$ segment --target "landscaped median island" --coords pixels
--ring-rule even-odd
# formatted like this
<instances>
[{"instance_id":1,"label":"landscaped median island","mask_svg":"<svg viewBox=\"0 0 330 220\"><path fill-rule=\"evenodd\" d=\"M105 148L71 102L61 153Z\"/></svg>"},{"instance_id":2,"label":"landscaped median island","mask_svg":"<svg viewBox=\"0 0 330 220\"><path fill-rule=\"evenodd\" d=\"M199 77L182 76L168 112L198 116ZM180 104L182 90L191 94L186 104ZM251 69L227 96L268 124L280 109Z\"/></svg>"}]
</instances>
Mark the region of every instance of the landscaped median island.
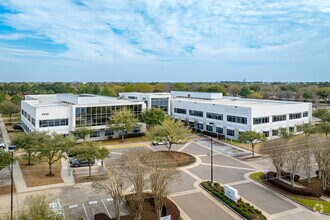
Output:
<instances>
[{"instance_id":1,"label":"landscaped median island","mask_svg":"<svg viewBox=\"0 0 330 220\"><path fill-rule=\"evenodd\" d=\"M177 167L187 166L192 164L196 162L196 158L192 155L183 152L173 151L155 151L150 154L153 154L158 157L167 159L170 161L175 161Z\"/></svg>"},{"instance_id":2,"label":"landscaped median island","mask_svg":"<svg viewBox=\"0 0 330 220\"><path fill-rule=\"evenodd\" d=\"M240 215L245 218L249 220L266 220L267 218L263 215L261 211L255 208L248 203L244 202L240 198L236 203L227 197L224 193L224 187L223 187L218 183L214 183L214 185L212 188L210 181L206 181L201 183L201 186L210 193L217 198L227 205Z\"/></svg>"},{"instance_id":3,"label":"landscaped median island","mask_svg":"<svg viewBox=\"0 0 330 220\"><path fill-rule=\"evenodd\" d=\"M290 179L287 175L283 175L279 180L276 176L276 172L268 172L267 175L263 172L258 172L250 174L250 178L253 180L266 186L283 194L292 200L306 207L311 209L311 210L326 214L330 214L330 202L324 200L320 197L321 193L311 188L307 187L302 188L302 186L298 187L297 186L293 187L287 183L285 179ZM299 177L297 176L294 178L299 179Z\"/></svg>"}]
</instances>

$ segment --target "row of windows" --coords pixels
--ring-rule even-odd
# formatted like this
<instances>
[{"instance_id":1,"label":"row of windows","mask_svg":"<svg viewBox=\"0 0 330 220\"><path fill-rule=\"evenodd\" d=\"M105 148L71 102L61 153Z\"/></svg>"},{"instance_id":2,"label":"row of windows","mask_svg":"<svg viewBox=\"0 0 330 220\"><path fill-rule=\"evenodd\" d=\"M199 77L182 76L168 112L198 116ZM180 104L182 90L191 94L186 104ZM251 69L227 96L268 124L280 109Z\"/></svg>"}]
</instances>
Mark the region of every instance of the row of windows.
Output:
<instances>
[{"instance_id":1,"label":"row of windows","mask_svg":"<svg viewBox=\"0 0 330 220\"><path fill-rule=\"evenodd\" d=\"M227 121L230 122L238 123L243 124L247 124L247 118L245 117L241 117L237 116L227 115Z\"/></svg>"},{"instance_id":2,"label":"row of windows","mask_svg":"<svg viewBox=\"0 0 330 220\"><path fill-rule=\"evenodd\" d=\"M198 117L203 117L203 112L202 111L190 110L189 111L189 115L190 115Z\"/></svg>"},{"instance_id":3,"label":"row of windows","mask_svg":"<svg viewBox=\"0 0 330 220\"><path fill-rule=\"evenodd\" d=\"M207 118L219 120L223 120L223 115L221 114L207 112L206 115Z\"/></svg>"},{"instance_id":4,"label":"row of windows","mask_svg":"<svg viewBox=\"0 0 330 220\"><path fill-rule=\"evenodd\" d=\"M284 121L288 118L287 117L286 115L275 115L277 116L272 116L272 122L283 121Z\"/></svg>"},{"instance_id":5,"label":"row of windows","mask_svg":"<svg viewBox=\"0 0 330 220\"><path fill-rule=\"evenodd\" d=\"M31 123L32 123L33 126L35 126L35 119L30 115L22 109L21 111L23 116Z\"/></svg>"},{"instance_id":6,"label":"row of windows","mask_svg":"<svg viewBox=\"0 0 330 220\"><path fill-rule=\"evenodd\" d=\"M174 112L178 114L186 114L186 109L178 108L174 108Z\"/></svg>"},{"instance_id":7,"label":"row of windows","mask_svg":"<svg viewBox=\"0 0 330 220\"><path fill-rule=\"evenodd\" d=\"M289 119L292 120L293 119L297 119L302 117L302 114L300 113L292 113L294 114L289 114Z\"/></svg>"},{"instance_id":8,"label":"row of windows","mask_svg":"<svg viewBox=\"0 0 330 220\"><path fill-rule=\"evenodd\" d=\"M269 123L269 117L263 117L259 118L253 118L253 124L260 124Z\"/></svg>"},{"instance_id":9,"label":"row of windows","mask_svg":"<svg viewBox=\"0 0 330 220\"><path fill-rule=\"evenodd\" d=\"M40 120L39 123L39 127L50 127L63 126L67 126L68 124L68 119L54 119L52 120Z\"/></svg>"},{"instance_id":10,"label":"row of windows","mask_svg":"<svg viewBox=\"0 0 330 220\"><path fill-rule=\"evenodd\" d=\"M166 112L168 111L168 98L152 98L151 101L151 106L152 108L156 108L161 109Z\"/></svg>"}]
</instances>

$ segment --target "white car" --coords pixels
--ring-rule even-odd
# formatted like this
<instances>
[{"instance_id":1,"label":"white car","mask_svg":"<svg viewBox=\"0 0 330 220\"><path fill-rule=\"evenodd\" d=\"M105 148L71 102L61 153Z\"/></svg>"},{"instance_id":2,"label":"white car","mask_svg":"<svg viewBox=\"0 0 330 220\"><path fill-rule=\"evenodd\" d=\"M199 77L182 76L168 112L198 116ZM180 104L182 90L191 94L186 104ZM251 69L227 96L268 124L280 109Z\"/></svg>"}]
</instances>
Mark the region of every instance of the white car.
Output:
<instances>
[{"instance_id":1,"label":"white car","mask_svg":"<svg viewBox=\"0 0 330 220\"><path fill-rule=\"evenodd\" d=\"M0 149L4 150L6 147L5 143L2 143L1 141L0 145Z\"/></svg>"},{"instance_id":2,"label":"white car","mask_svg":"<svg viewBox=\"0 0 330 220\"><path fill-rule=\"evenodd\" d=\"M152 144L155 145L165 145L166 142L164 142L152 141Z\"/></svg>"}]
</instances>

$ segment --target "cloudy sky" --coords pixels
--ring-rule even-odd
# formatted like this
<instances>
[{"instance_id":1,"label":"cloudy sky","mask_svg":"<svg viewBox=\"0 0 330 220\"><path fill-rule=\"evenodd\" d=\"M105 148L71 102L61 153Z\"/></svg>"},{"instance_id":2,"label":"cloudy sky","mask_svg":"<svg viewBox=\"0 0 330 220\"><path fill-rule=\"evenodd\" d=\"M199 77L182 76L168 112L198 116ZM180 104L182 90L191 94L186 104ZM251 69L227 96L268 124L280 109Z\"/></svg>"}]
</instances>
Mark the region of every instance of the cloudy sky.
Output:
<instances>
[{"instance_id":1,"label":"cloudy sky","mask_svg":"<svg viewBox=\"0 0 330 220\"><path fill-rule=\"evenodd\" d=\"M326 0L118 0L0 0L0 81L219 81L226 80L301 81L330 81L330 1Z\"/></svg>"}]
</instances>

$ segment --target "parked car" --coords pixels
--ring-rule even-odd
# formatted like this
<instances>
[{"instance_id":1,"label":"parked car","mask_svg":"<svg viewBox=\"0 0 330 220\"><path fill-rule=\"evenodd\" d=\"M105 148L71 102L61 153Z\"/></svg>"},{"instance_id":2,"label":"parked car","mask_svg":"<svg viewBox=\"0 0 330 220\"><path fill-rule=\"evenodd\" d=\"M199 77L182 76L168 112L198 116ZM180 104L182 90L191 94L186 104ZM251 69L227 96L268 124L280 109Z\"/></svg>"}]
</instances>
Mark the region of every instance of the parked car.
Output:
<instances>
[{"instance_id":1,"label":"parked car","mask_svg":"<svg viewBox=\"0 0 330 220\"><path fill-rule=\"evenodd\" d=\"M6 148L6 144L2 142L0 142L0 149L4 150Z\"/></svg>"},{"instance_id":2,"label":"parked car","mask_svg":"<svg viewBox=\"0 0 330 220\"><path fill-rule=\"evenodd\" d=\"M89 162L88 161L84 161L76 159L73 159L71 163L71 167L78 167L89 166ZM90 164L92 165L95 163L93 162Z\"/></svg>"},{"instance_id":3,"label":"parked car","mask_svg":"<svg viewBox=\"0 0 330 220\"><path fill-rule=\"evenodd\" d=\"M69 152L67 155L70 165L74 159L75 161L75 158L76 154L72 153Z\"/></svg>"},{"instance_id":4,"label":"parked car","mask_svg":"<svg viewBox=\"0 0 330 220\"><path fill-rule=\"evenodd\" d=\"M18 130L24 131L23 130L23 129L20 123L15 123L17 124L13 124L13 129Z\"/></svg>"},{"instance_id":5,"label":"parked car","mask_svg":"<svg viewBox=\"0 0 330 220\"><path fill-rule=\"evenodd\" d=\"M166 142L164 142L152 141L152 144L155 145L165 145Z\"/></svg>"}]
</instances>

